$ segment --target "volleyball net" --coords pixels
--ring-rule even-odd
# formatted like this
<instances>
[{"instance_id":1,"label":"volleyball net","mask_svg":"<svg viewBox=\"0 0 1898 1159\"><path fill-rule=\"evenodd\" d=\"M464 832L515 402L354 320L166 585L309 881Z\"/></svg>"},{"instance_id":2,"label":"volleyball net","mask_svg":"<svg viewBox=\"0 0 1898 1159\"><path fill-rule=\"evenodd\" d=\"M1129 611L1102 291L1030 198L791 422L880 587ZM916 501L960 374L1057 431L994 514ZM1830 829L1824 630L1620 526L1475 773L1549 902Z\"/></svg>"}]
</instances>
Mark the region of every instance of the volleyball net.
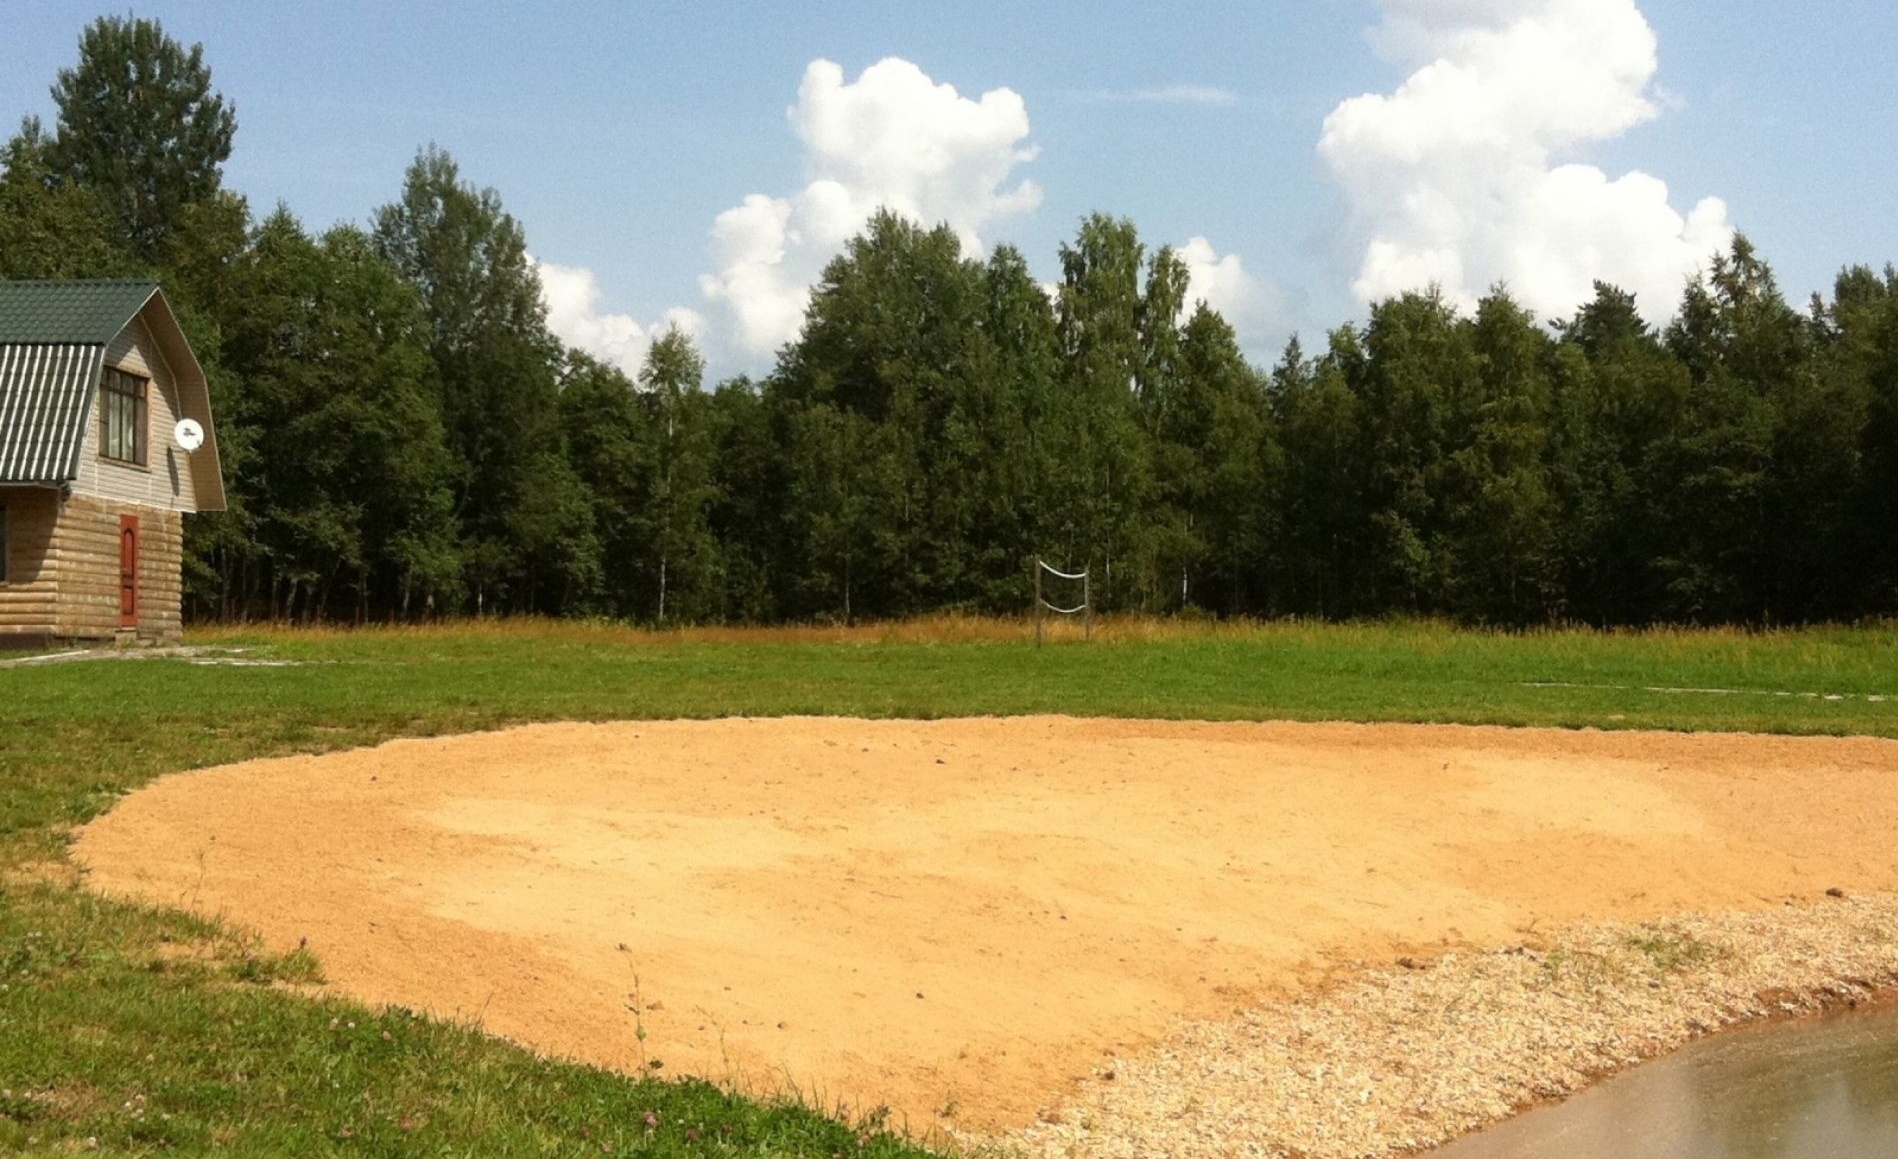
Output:
<instances>
[{"instance_id":1,"label":"volleyball net","mask_svg":"<svg viewBox=\"0 0 1898 1159\"><path fill-rule=\"evenodd\" d=\"M1038 647L1043 641L1046 619L1050 614L1064 617L1080 616L1083 622L1084 638L1091 639L1091 589L1090 568L1071 573L1055 568L1037 555L1036 560L1034 600L1036 640ZM1066 587L1060 603L1049 597L1049 586Z\"/></svg>"}]
</instances>

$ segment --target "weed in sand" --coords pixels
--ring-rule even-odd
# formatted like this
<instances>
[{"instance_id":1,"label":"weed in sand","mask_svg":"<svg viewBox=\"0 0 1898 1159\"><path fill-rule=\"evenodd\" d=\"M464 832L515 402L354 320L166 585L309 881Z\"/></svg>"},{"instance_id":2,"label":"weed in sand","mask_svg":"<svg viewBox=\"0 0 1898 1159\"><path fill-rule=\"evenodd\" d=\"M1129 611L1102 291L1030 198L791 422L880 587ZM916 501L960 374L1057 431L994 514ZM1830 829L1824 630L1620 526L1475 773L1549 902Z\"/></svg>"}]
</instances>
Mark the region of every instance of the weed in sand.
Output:
<instances>
[{"instance_id":1,"label":"weed in sand","mask_svg":"<svg viewBox=\"0 0 1898 1159\"><path fill-rule=\"evenodd\" d=\"M1674 974L1720 957L1725 953L1719 946L1701 939L1676 925L1660 924L1645 927L1625 938L1628 947L1640 953L1656 973Z\"/></svg>"}]
</instances>

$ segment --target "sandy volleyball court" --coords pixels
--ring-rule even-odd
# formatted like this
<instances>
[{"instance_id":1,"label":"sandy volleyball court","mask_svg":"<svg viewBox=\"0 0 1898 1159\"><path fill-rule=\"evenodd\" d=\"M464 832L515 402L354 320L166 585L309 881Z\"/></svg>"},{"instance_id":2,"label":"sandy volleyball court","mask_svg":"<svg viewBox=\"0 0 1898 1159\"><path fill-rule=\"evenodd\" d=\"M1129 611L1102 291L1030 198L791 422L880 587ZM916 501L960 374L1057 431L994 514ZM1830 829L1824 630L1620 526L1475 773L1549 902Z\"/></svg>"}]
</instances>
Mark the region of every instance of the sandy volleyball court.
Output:
<instances>
[{"instance_id":1,"label":"sandy volleyball court","mask_svg":"<svg viewBox=\"0 0 1898 1159\"><path fill-rule=\"evenodd\" d=\"M536 726L317 757L259 761L164 778L83 830L76 849L96 888L225 916L286 949L306 937L335 987L362 998L466 1017L538 1048L631 1070L649 1066L865 1107L886 1103L914 1127L1023 1123L1106 1057L1154 1040L1179 1018L1217 1018L1362 961L1519 941L1530 928L1777 903L1830 888L1898 890L1898 743L1877 740L1346 725L1172 723L1027 718L913 722L805 719Z\"/></svg>"}]
</instances>

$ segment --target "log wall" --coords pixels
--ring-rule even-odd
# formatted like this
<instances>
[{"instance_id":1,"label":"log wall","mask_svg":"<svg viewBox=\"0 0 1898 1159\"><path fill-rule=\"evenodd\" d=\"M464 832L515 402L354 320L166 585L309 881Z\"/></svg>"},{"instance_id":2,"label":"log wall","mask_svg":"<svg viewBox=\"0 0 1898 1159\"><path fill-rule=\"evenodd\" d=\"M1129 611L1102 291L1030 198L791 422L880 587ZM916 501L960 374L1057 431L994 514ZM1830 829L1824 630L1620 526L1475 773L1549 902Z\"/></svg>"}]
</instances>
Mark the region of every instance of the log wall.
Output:
<instances>
[{"instance_id":1,"label":"log wall","mask_svg":"<svg viewBox=\"0 0 1898 1159\"><path fill-rule=\"evenodd\" d=\"M108 461L101 455L103 411L95 394L71 496L41 488L0 488L0 500L8 511L7 567L0 581L0 647L40 645L57 638L100 640L120 637L120 516L137 515L140 528L140 564L137 637L150 642L176 642L182 634L182 513L198 509L201 493L216 498L215 478L207 492L199 475L216 467L210 452L188 456L173 444L172 429L177 415L193 408L181 405L180 384L142 317L133 321L106 350L106 363L150 380L147 402L147 466ZM208 401L199 397L197 411L208 419ZM193 379L193 389L202 395L202 384Z\"/></svg>"},{"instance_id":2,"label":"log wall","mask_svg":"<svg viewBox=\"0 0 1898 1159\"><path fill-rule=\"evenodd\" d=\"M0 488L0 505L6 506L7 538L4 578L0 578L0 647L40 646L52 638L57 616L57 586L51 548L59 505L57 492L39 488Z\"/></svg>"},{"instance_id":3,"label":"log wall","mask_svg":"<svg viewBox=\"0 0 1898 1159\"><path fill-rule=\"evenodd\" d=\"M127 514L139 516L139 579L137 636L144 641L176 642L182 635L182 516L177 512L76 495L64 502L51 543L58 585L57 636L76 638L111 638L119 632L119 516Z\"/></svg>"}]
</instances>

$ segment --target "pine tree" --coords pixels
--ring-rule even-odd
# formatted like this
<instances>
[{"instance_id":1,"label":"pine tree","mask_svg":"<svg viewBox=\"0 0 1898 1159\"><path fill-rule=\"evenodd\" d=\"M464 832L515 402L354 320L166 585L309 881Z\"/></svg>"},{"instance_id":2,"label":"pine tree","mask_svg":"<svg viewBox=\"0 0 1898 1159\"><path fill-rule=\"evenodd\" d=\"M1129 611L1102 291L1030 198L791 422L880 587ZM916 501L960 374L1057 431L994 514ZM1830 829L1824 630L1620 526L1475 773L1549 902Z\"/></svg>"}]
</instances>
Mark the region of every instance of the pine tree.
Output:
<instances>
[{"instance_id":1,"label":"pine tree","mask_svg":"<svg viewBox=\"0 0 1898 1159\"><path fill-rule=\"evenodd\" d=\"M1736 236L1731 252L1717 257L1709 274L1688 286L1679 315L1665 335L1671 354L1686 367L1690 386L1682 422L1671 439L1656 446L1648 491L1668 535L1659 564L1667 584L1665 616L1671 619L1724 622L1775 618L1787 612L1769 593L1775 556L1793 547L1775 537L1771 521L1778 404L1791 376L1804 373L1806 329L1781 298L1771 273L1744 236Z\"/></svg>"},{"instance_id":2,"label":"pine tree","mask_svg":"<svg viewBox=\"0 0 1898 1159\"><path fill-rule=\"evenodd\" d=\"M131 251L147 261L158 259L187 209L212 197L220 188L222 164L229 158L236 127L234 107L213 89L200 44L185 48L166 34L155 19L100 16L81 33L78 64L60 71L52 92L58 111L56 133L47 156L53 178L89 191L113 220Z\"/></svg>"},{"instance_id":3,"label":"pine tree","mask_svg":"<svg viewBox=\"0 0 1898 1159\"><path fill-rule=\"evenodd\" d=\"M75 185L56 181L51 170L50 144L36 118L28 117L0 155L0 279L94 278L132 275L140 271L136 257L121 242L115 224L93 192Z\"/></svg>"},{"instance_id":4,"label":"pine tree","mask_svg":"<svg viewBox=\"0 0 1898 1159\"><path fill-rule=\"evenodd\" d=\"M462 182L457 164L444 150L430 146L409 167L400 199L375 213L376 249L418 288L431 329L430 347L441 385L441 409L456 467L456 515L465 537L467 579L477 612L508 610L553 612L587 606L603 579L591 498L566 459L555 402L561 347L548 331L538 277L527 255L523 231L492 189L476 189Z\"/></svg>"}]
</instances>

